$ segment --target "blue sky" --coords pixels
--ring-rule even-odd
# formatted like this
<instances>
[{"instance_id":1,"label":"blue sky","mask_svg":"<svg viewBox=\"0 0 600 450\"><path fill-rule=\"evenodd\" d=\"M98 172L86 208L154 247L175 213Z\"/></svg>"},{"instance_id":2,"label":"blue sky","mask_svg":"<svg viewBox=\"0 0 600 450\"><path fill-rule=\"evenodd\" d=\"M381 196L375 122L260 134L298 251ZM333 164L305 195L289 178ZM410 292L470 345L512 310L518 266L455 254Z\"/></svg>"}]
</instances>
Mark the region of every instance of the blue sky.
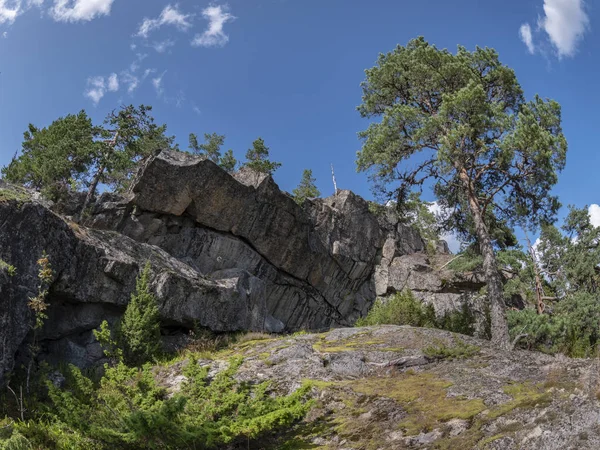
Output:
<instances>
[{"instance_id":1,"label":"blue sky","mask_svg":"<svg viewBox=\"0 0 600 450\"><path fill-rule=\"evenodd\" d=\"M20 146L22 134L29 122L43 127L59 116L85 109L97 122L119 104L152 104L158 121L165 122L184 148L189 133L215 132L227 135L225 149L232 148L239 159L257 136L262 136L271 149L272 158L284 164L274 177L282 188L289 191L298 183L303 168L312 168L324 196L333 193L329 164L335 165L338 186L371 197L366 175L355 173L355 155L360 146L356 133L367 126L355 110L360 101L364 69L373 66L378 55L421 35L439 47L454 49L458 43L472 49L475 45L496 47L503 62L514 68L528 98L535 94L556 99L563 107L564 130L569 143L568 163L556 189L564 205L600 204L600 157L595 138L599 118L595 106L600 99L597 83L600 39L593 29L599 14L588 0L425 1L371 0L231 0L227 3L181 0L177 3L154 0L0 0L0 165L6 164ZM595 210L600 225L600 207Z\"/></svg>"}]
</instances>

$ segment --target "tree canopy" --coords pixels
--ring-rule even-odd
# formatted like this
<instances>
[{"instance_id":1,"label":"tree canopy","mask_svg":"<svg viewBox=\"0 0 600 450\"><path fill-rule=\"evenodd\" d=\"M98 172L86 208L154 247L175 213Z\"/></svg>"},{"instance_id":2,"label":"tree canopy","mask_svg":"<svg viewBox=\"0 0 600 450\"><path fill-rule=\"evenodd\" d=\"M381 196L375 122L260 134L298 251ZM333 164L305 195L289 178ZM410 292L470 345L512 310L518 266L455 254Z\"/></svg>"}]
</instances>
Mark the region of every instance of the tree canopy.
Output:
<instances>
[{"instance_id":1,"label":"tree canopy","mask_svg":"<svg viewBox=\"0 0 600 450\"><path fill-rule=\"evenodd\" d=\"M319 197L321 194L315 184L316 180L312 175L312 170L306 168L303 172L302 178L298 186L292 191L294 198L299 205L303 204L306 199Z\"/></svg>"},{"instance_id":2,"label":"tree canopy","mask_svg":"<svg viewBox=\"0 0 600 450\"><path fill-rule=\"evenodd\" d=\"M252 148L249 149L246 154L246 161L243 165L258 172L271 175L282 165L280 163L269 160L269 147L266 146L264 140L259 137L252 144Z\"/></svg>"},{"instance_id":3,"label":"tree canopy","mask_svg":"<svg viewBox=\"0 0 600 450\"><path fill-rule=\"evenodd\" d=\"M204 134L205 143L199 145L197 137L193 132L189 136L189 149L194 153L206 156L206 158L210 160L228 172L233 172L237 165L237 159L234 157L233 150L229 149L222 156L221 152L221 148L224 144L225 140L225 135L220 135L216 133Z\"/></svg>"},{"instance_id":4,"label":"tree canopy","mask_svg":"<svg viewBox=\"0 0 600 450\"><path fill-rule=\"evenodd\" d=\"M559 206L557 198L550 194L558 173L565 165L567 144L561 128L561 109L557 102L536 96L527 103L514 71L501 63L496 52L488 48L469 51L460 46L455 54L432 46L420 37L389 53L380 55L376 66L366 71L366 80L362 83L363 100L358 109L363 118L380 118L359 134L364 144L358 155L357 166L359 171L368 171L379 195L396 195L400 207L412 190L430 182L440 205L449 212L447 220L455 225L471 223L483 256L491 311L493 340L500 346L508 346L508 333L502 296L502 284L498 272L492 239L495 222L509 226L517 223L533 228L552 221Z\"/></svg>"},{"instance_id":5,"label":"tree canopy","mask_svg":"<svg viewBox=\"0 0 600 450\"><path fill-rule=\"evenodd\" d=\"M221 158L221 147L223 146L226 136L215 133L210 134L206 133L204 135L205 142L199 145L197 137L193 132L189 136L189 147L191 151L197 154L205 155L205 156L216 164L218 164Z\"/></svg>"},{"instance_id":6,"label":"tree canopy","mask_svg":"<svg viewBox=\"0 0 600 450\"><path fill-rule=\"evenodd\" d=\"M25 133L20 154L15 156L9 165L2 169L2 174L8 181L20 184L49 193L55 197L68 190L78 190L82 187L87 187L88 195L85 204L89 204L94 195L99 184L104 184L117 191L126 189L140 162L160 150L172 147L173 138L166 136L166 125L155 125L151 112L152 108L144 105L137 107L130 105L109 113L102 125L94 125L85 111L59 118L46 128L39 128L31 124Z\"/></svg>"},{"instance_id":7,"label":"tree canopy","mask_svg":"<svg viewBox=\"0 0 600 450\"><path fill-rule=\"evenodd\" d=\"M68 189L77 183L85 182L89 167L93 162L94 156L98 151L101 130L94 126L84 110L75 115L69 115L59 118L46 128L39 128L31 123L25 133L20 155L12 160L10 164L2 168L2 174L5 179L10 182L24 185L31 188L44 191L54 197L61 191Z\"/></svg>"},{"instance_id":8,"label":"tree canopy","mask_svg":"<svg viewBox=\"0 0 600 450\"><path fill-rule=\"evenodd\" d=\"M537 251L544 274L549 281L556 294L561 297L580 291L596 294L600 293L600 227L594 227L591 222L587 207L580 209L570 206L570 211L561 228L564 234L557 228L552 225L545 226L542 231Z\"/></svg>"}]
</instances>

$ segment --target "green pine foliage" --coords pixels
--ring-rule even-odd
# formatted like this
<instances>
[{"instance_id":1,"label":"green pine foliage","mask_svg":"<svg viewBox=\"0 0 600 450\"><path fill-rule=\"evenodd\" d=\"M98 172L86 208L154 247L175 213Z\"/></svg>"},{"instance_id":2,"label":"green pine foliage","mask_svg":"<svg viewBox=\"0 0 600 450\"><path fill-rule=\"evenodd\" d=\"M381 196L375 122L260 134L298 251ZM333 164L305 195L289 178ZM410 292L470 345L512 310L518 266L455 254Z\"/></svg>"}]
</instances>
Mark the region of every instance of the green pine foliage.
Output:
<instances>
[{"instance_id":1,"label":"green pine foliage","mask_svg":"<svg viewBox=\"0 0 600 450\"><path fill-rule=\"evenodd\" d=\"M122 320L120 328L119 339L122 345L125 361L129 364L142 364L152 360L160 353L160 327L159 312L155 296L151 293L149 282L151 264L147 263L136 282L136 290L132 295Z\"/></svg>"},{"instance_id":2,"label":"green pine foliage","mask_svg":"<svg viewBox=\"0 0 600 450\"><path fill-rule=\"evenodd\" d=\"M431 212L430 208L433 203L426 202L421 199L419 192L411 192L406 200L401 206L405 220L418 230L421 236L427 245L426 250L431 254L435 253L436 246L440 238L440 227L435 214Z\"/></svg>"},{"instance_id":3,"label":"green pine foliage","mask_svg":"<svg viewBox=\"0 0 600 450\"><path fill-rule=\"evenodd\" d=\"M563 296L582 291L593 293L600 293L600 227L594 227L591 222L587 206L580 209L570 206L570 211L562 227L562 231L553 226L546 226L542 231L538 250L542 267L554 291Z\"/></svg>"},{"instance_id":4,"label":"green pine foliage","mask_svg":"<svg viewBox=\"0 0 600 450\"><path fill-rule=\"evenodd\" d=\"M2 175L7 181L42 191L52 199L57 199L75 183L83 181L97 151L99 144L96 142L100 135L99 130L93 126L92 122L85 112L81 111L77 114L59 118L47 127L39 128L30 123L25 133L20 154L1 170Z\"/></svg>"},{"instance_id":5,"label":"green pine foliage","mask_svg":"<svg viewBox=\"0 0 600 450\"><path fill-rule=\"evenodd\" d=\"M219 160L219 166L229 173L235 172L238 162L234 156L233 151L229 148Z\"/></svg>"},{"instance_id":6,"label":"green pine foliage","mask_svg":"<svg viewBox=\"0 0 600 450\"><path fill-rule=\"evenodd\" d=\"M414 297L409 289L386 298L378 298L366 317L357 319L356 326L393 325L408 325L416 327L438 328L467 335L473 335L475 328L475 317L466 303L460 311L455 311L437 318L433 306L425 304Z\"/></svg>"},{"instance_id":7,"label":"green pine foliage","mask_svg":"<svg viewBox=\"0 0 600 450\"><path fill-rule=\"evenodd\" d=\"M458 273L472 272L478 270L482 270L483 261L483 257L475 251L468 249L455 257L447 266L448 269Z\"/></svg>"},{"instance_id":8,"label":"green pine foliage","mask_svg":"<svg viewBox=\"0 0 600 450\"><path fill-rule=\"evenodd\" d=\"M307 383L290 395L284 396L276 395L268 382L254 385L236 380L235 376L242 359L230 359L228 367L210 379L206 368L201 367L195 359L191 358L184 369L186 379L177 393L171 395L157 380L155 371L149 364L139 368L128 367L122 361L113 367L106 366L105 373L97 385L85 376L74 366L68 366L66 385L61 389L47 381L48 392L53 408L40 419L19 423L7 428L7 432L0 436L0 449L23 449L44 448L69 449L169 449L192 448L216 449L231 445L250 444L275 431L286 429L304 417L313 404L308 398L311 385Z\"/></svg>"},{"instance_id":9,"label":"green pine foliage","mask_svg":"<svg viewBox=\"0 0 600 450\"><path fill-rule=\"evenodd\" d=\"M246 163L243 165L257 172L272 175L282 165L280 163L269 160L269 147L266 146L264 140L259 137L252 143L252 148L247 151L246 156Z\"/></svg>"},{"instance_id":10,"label":"green pine foliage","mask_svg":"<svg viewBox=\"0 0 600 450\"><path fill-rule=\"evenodd\" d=\"M415 298L411 291L407 290L396 294L386 299L377 299L367 316L359 319L356 323L357 326L368 326L385 324L402 325L409 325L417 327L435 327L436 322L434 310L432 305L426 305Z\"/></svg>"},{"instance_id":11,"label":"green pine foliage","mask_svg":"<svg viewBox=\"0 0 600 450\"><path fill-rule=\"evenodd\" d=\"M225 140L225 136L214 133L209 134L205 132L204 137L205 142L199 145L197 137L194 133L189 134L189 149L193 152L197 154L203 155L215 163L218 164L221 158L221 148Z\"/></svg>"},{"instance_id":12,"label":"green pine foliage","mask_svg":"<svg viewBox=\"0 0 600 450\"><path fill-rule=\"evenodd\" d=\"M41 191L51 199L60 200L67 192L88 189L92 198L98 185L102 184L116 191L124 191L142 162L157 151L173 147L174 138L166 136L166 125L156 125L151 114L152 107L143 105L136 107L129 105L108 113L102 125L94 125L85 111L59 118L43 129L30 124L25 134L19 154L6 166L1 171L3 178L10 182L23 185Z\"/></svg>"},{"instance_id":13,"label":"green pine foliage","mask_svg":"<svg viewBox=\"0 0 600 450\"><path fill-rule=\"evenodd\" d=\"M552 314L537 314L534 309L527 309L520 311L509 311L508 318L512 338L518 335L527 334L519 341L520 347L551 353L562 353L572 357L589 357L597 353L600 336L600 303L597 296L584 292L578 292L556 303L552 309Z\"/></svg>"},{"instance_id":14,"label":"green pine foliage","mask_svg":"<svg viewBox=\"0 0 600 450\"><path fill-rule=\"evenodd\" d=\"M471 52L460 45L455 53L438 48L420 37L385 54L380 54L375 66L366 70L366 78L362 85L363 97L358 109L362 117L369 119L369 127L358 134L364 143L357 155L357 170L369 173L376 194L402 203L411 192L430 184L441 208L448 212L442 225L476 241L484 258L484 271L490 308L492 340L497 346L508 349L510 344L502 284L495 255L495 244L510 240L513 224L519 223L533 230L554 220L561 204L551 191L566 163L567 143L561 127L561 109L559 103L536 96L527 102L514 71L502 63L495 49L478 47Z\"/></svg>"},{"instance_id":15,"label":"green pine foliage","mask_svg":"<svg viewBox=\"0 0 600 450\"><path fill-rule=\"evenodd\" d=\"M519 343L521 347L552 353L560 352L573 357L585 357L597 354L600 337L600 227L592 226L587 206L579 209L570 206L570 211L561 229L548 225L543 228L537 248L539 270L543 280L544 293L546 297L544 314L538 315L532 308L521 311L510 311L508 316L512 337L525 334ZM519 273L519 278L525 281L524 286L532 284L527 265L523 265ZM530 296L533 290L529 289Z\"/></svg>"},{"instance_id":16,"label":"green pine foliage","mask_svg":"<svg viewBox=\"0 0 600 450\"><path fill-rule=\"evenodd\" d=\"M233 153L233 150L229 149L222 156L221 149L225 141L225 136L214 133L211 134L205 133L204 138L205 142L203 144L199 144L196 134L192 133L189 136L189 150L196 154L205 155L206 158L217 164L226 171L230 173L235 171L238 162Z\"/></svg>"},{"instance_id":17,"label":"green pine foliage","mask_svg":"<svg viewBox=\"0 0 600 450\"><path fill-rule=\"evenodd\" d=\"M302 178L297 188L292 191L295 201L300 205L302 205L306 199L319 197L321 194L315 184L316 180L312 174L312 170L306 168L303 172Z\"/></svg>"}]
</instances>

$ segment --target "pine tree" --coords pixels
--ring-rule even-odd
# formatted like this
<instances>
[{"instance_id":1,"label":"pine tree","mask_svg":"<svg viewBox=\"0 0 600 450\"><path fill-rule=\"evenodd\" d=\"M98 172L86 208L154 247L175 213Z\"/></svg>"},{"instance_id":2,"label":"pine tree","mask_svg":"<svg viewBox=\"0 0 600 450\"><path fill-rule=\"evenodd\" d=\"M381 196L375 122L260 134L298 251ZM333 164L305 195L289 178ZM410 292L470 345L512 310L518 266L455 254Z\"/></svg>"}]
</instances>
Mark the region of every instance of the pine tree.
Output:
<instances>
[{"instance_id":1,"label":"pine tree","mask_svg":"<svg viewBox=\"0 0 600 450\"><path fill-rule=\"evenodd\" d=\"M120 334L120 339L125 360L129 365L140 365L153 359L158 353L160 349L160 326L158 306L155 297L151 292L149 285L150 265L148 262L136 282L136 290L132 295L122 320Z\"/></svg>"},{"instance_id":2,"label":"pine tree","mask_svg":"<svg viewBox=\"0 0 600 450\"><path fill-rule=\"evenodd\" d=\"M190 150L195 153L200 153L200 145L198 142L197 135L193 133L189 133L189 150Z\"/></svg>"},{"instance_id":3,"label":"pine tree","mask_svg":"<svg viewBox=\"0 0 600 450\"><path fill-rule=\"evenodd\" d=\"M92 122L85 112L81 111L76 115L69 115L59 118L46 128L38 128L31 123L25 133L20 155L15 157L1 172L5 179L13 183L21 184L34 189L41 190L52 199L57 199L66 191L71 190L73 186L83 182L90 169L95 155L98 151L100 130L93 126Z\"/></svg>"},{"instance_id":4,"label":"pine tree","mask_svg":"<svg viewBox=\"0 0 600 450\"><path fill-rule=\"evenodd\" d=\"M246 156L247 162L243 165L250 168L257 172L272 175L281 165L281 163L275 162L269 160L269 147L266 146L264 140L259 137L252 143L252 148L247 151Z\"/></svg>"},{"instance_id":5,"label":"pine tree","mask_svg":"<svg viewBox=\"0 0 600 450\"><path fill-rule=\"evenodd\" d=\"M450 211L452 222L469 228L474 232L482 256L491 316L492 341L500 347L510 348L502 283L495 252L494 234L499 225L523 224L535 231L541 224L553 222L560 203L550 192L566 162L567 143L561 128L561 108L557 102L536 96L527 103L514 71L501 63L495 49L479 48L471 52L460 46L456 54L436 48L421 37L380 56L376 66L366 71L366 80L362 83L363 101L358 109L362 116L371 120L368 129L359 134L364 143L357 160L358 171L368 171L380 192L395 195L398 205L402 205L412 190L421 188L425 182L430 182L440 206ZM424 156L411 170L414 155Z\"/></svg>"},{"instance_id":6,"label":"pine tree","mask_svg":"<svg viewBox=\"0 0 600 450\"><path fill-rule=\"evenodd\" d=\"M237 161L233 154L233 151L230 149L221 157L219 162L219 166L229 173L234 172L238 162Z\"/></svg>"},{"instance_id":7,"label":"pine tree","mask_svg":"<svg viewBox=\"0 0 600 450\"><path fill-rule=\"evenodd\" d=\"M199 144L196 135L192 133L189 137L189 148L195 153L203 155L218 165L221 159L221 148L225 140L225 136L214 133L209 134L205 132L204 137L205 142L203 144Z\"/></svg>"},{"instance_id":8,"label":"pine tree","mask_svg":"<svg viewBox=\"0 0 600 450\"><path fill-rule=\"evenodd\" d=\"M315 184L316 179L312 175L312 170L306 168L303 172L302 178L297 188L295 188L292 192L295 200L298 204L302 205L306 199L319 197L321 194Z\"/></svg>"},{"instance_id":9,"label":"pine tree","mask_svg":"<svg viewBox=\"0 0 600 450\"><path fill-rule=\"evenodd\" d=\"M173 144L174 138L166 136L166 125L157 125L151 113L153 107L144 105L137 107L130 105L113 111L108 114L104 121L104 127L99 128L102 139L95 155L90 170L91 177L86 198L81 211L85 212L94 197L99 184L104 184L110 186L117 191L123 191L127 189L134 173L138 170L141 163L158 151L170 148Z\"/></svg>"}]
</instances>

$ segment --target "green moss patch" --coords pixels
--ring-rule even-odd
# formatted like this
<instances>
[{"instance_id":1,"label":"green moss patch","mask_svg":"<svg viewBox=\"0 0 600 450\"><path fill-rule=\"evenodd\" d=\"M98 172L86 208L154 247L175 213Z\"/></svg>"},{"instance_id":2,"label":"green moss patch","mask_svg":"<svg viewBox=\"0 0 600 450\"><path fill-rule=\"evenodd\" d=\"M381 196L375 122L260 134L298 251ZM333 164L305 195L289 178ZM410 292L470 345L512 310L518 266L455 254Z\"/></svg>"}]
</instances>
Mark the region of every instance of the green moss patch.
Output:
<instances>
[{"instance_id":1,"label":"green moss patch","mask_svg":"<svg viewBox=\"0 0 600 450\"><path fill-rule=\"evenodd\" d=\"M406 434L411 435L430 431L442 423L452 419L471 419L485 409L485 405L481 399L469 399L459 396L451 397L447 396L447 390L453 383L438 378L431 374L425 373L412 373L408 372L400 377L380 378L372 378L353 382L352 389L357 392L372 395L388 397L400 403L409 415L398 425Z\"/></svg>"},{"instance_id":2,"label":"green moss patch","mask_svg":"<svg viewBox=\"0 0 600 450\"><path fill-rule=\"evenodd\" d=\"M0 188L0 202L16 201L17 202L22 203L26 202L30 200L30 196L26 192L14 189Z\"/></svg>"}]
</instances>

